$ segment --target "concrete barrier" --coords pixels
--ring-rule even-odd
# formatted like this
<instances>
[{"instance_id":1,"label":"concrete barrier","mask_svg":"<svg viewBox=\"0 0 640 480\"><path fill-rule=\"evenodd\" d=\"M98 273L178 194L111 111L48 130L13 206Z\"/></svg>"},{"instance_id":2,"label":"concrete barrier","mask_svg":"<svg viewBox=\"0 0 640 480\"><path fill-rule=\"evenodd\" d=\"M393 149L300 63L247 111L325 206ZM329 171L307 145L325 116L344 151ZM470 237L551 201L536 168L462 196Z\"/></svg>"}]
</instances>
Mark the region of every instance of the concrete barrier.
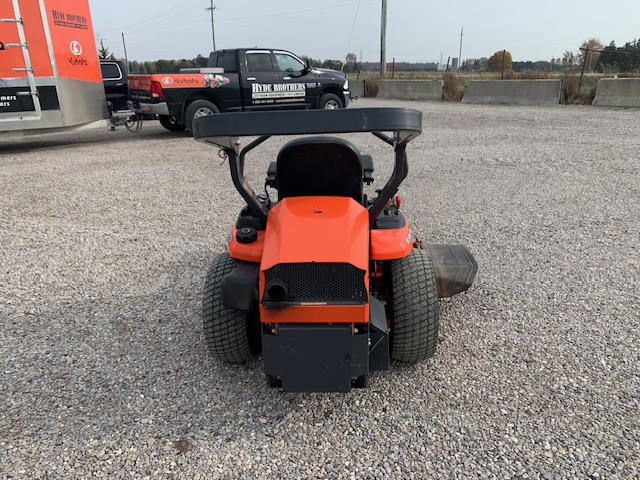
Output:
<instances>
[{"instance_id":1,"label":"concrete barrier","mask_svg":"<svg viewBox=\"0 0 640 480\"><path fill-rule=\"evenodd\" d=\"M365 96L365 92L364 81L362 80L349 80L349 86L352 98L353 97L364 98Z\"/></svg>"},{"instance_id":2,"label":"concrete barrier","mask_svg":"<svg viewBox=\"0 0 640 480\"><path fill-rule=\"evenodd\" d=\"M443 80L380 80L379 85L377 98L388 99L417 100L442 100Z\"/></svg>"},{"instance_id":3,"label":"concrete barrier","mask_svg":"<svg viewBox=\"0 0 640 480\"><path fill-rule=\"evenodd\" d=\"M621 107L640 107L640 78L627 78L623 79L603 78L598 81L596 89L596 95L591 105L598 106Z\"/></svg>"},{"instance_id":4,"label":"concrete barrier","mask_svg":"<svg viewBox=\"0 0 640 480\"><path fill-rule=\"evenodd\" d=\"M466 85L462 103L492 104L542 105L557 105L560 101L562 86L562 80L538 79L540 80L473 80Z\"/></svg>"}]
</instances>

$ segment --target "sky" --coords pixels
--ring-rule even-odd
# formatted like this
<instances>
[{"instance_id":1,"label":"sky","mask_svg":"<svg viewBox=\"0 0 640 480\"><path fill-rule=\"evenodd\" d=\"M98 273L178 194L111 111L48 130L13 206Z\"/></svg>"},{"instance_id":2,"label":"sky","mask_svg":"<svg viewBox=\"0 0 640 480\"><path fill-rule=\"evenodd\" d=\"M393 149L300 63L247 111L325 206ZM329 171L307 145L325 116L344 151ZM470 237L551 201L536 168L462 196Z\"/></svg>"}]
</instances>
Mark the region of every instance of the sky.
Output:
<instances>
[{"instance_id":1,"label":"sky","mask_svg":"<svg viewBox=\"0 0 640 480\"><path fill-rule=\"evenodd\" d=\"M511 52L514 61L545 60L561 57L566 50L576 51L588 38L598 38L605 46L614 40L618 46L640 37L640 0L484 0L431 1L427 0L387 0L386 62L397 61L446 63L448 57L458 57L462 30L462 58L482 58L504 49ZM344 59L348 53L354 53L361 61L380 62L381 16L382 0L325 0L321 2L294 0L213 0L215 43L217 49L253 47L279 48L315 59ZM210 0L89 0L94 30L97 39L119 58L124 58L123 33L129 60L191 59L200 54L206 57L213 47Z\"/></svg>"}]
</instances>

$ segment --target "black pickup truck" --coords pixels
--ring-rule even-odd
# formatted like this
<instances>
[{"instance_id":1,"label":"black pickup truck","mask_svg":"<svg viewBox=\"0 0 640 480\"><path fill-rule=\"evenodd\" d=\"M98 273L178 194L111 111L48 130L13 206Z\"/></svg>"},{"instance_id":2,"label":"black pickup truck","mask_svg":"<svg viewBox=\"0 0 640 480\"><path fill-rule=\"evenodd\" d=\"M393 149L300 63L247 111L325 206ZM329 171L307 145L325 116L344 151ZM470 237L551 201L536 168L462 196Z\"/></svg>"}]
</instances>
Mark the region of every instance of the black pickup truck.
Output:
<instances>
[{"instance_id":1,"label":"black pickup truck","mask_svg":"<svg viewBox=\"0 0 640 480\"><path fill-rule=\"evenodd\" d=\"M127 82L128 78L128 70L125 62L118 60L101 59L100 64L107 104L109 112L123 110L127 110L128 90Z\"/></svg>"},{"instance_id":2,"label":"black pickup truck","mask_svg":"<svg viewBox=\"0 0 640 480\"><path fill-rule=\"evenodd\" d=\"M143 118L134 111L130 109L128 91L128 69L126 63L120 60L100 59L100 65L104 88L108 113L109 125L112 130L119 125L124 125L131 130L136 123L136 120ZM153 114L144 118L155 118Z\"/></svg>"},{"instance_id":3,"label":"black pickup truck","mask_svg":"<svg viewBox=\"0 0 640 480\"><path fill-rule=\"evenodd\" d=\"M333 109L346 107L350 99L348 80L344 73L333 70L311 68L309 64L290 52L282 50L253 48L247 49L217 50L211 53L206 68L183 69L180 73L154 74L130 74L128 79L129 97L136 111L143 114L158 114L162 125L170 131L192 130L193 120L200 116L223 112L282 109Z\"/></svg>"}]
</instances>

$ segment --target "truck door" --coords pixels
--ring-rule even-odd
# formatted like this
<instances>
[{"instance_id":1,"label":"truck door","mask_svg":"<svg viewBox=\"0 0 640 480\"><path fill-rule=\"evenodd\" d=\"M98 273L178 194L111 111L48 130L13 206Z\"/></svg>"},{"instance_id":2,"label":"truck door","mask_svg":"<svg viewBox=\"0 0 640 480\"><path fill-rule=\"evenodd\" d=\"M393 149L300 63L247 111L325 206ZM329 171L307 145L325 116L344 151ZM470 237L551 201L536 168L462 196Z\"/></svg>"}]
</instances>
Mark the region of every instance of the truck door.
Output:
<instances>
[{"instance_id":1,"label":"truck door","mask_svg":"<svg viewBox=\"0 0 640 480\"><path fill-rule=\"evenodd\" d=\"M314 82L307 81L307 75L309 71L305 62L291 53L286 51L274 51L274 56L276 64L276 68L283 74L284 81L293 84L299 85L305 93L305 98L304 103L307 108L312 108L316 103L321 86Z\"/></svg>"},{"instance_id":2,"label":"truck door","mask_svg":"<svg viewBox=\"0 0 640 480\"><path fill-rule=\"evenodd\" d=\"M246 110L257 110L280 109L289 107L300 108L306 106L306 85L289 72L280 70L270 50L247 50L244 55L244 71L242 78Z\"/></svg>"}]
</instances>

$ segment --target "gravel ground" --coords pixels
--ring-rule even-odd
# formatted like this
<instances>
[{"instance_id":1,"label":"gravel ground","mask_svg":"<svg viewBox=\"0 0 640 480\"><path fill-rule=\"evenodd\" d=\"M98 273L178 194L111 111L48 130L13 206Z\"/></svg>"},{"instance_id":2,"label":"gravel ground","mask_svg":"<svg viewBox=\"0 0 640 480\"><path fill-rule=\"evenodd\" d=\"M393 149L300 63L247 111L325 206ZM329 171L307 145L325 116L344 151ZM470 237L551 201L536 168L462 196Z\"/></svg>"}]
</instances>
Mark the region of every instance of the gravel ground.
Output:
<instances>
[{"instance_id":1,"label":"gravel ground","mask_svg":"<svg viewBox=\"0 0 640 480\"><path fill-rule=\"evenodd\" d=\"M202 285L210 258L222 248L241 205L225 165L213 148L149 122L141 132L95 130L0 141L0 473L3 478L394 478L638 478L640 474L640 381L639 368L640 112L576 106L516 107L364 100L353 107L404 106L423 110L424 132L409 147L410 175L401 188L403 207L416 233L428 241L465 243L481 265L474 286L466 293L441 302L441 343L433 360L414 366L395 365L389 372L371 374L369 389L343 394L286 394L266 388L260 359L243 366L227 366L207 356L201 321ZM375 156L378 180L392 156L383 143L369 135L353 137L361 148ZM250 176L258 186L279 142L270 140L260 161L250 164Z\"/></svg>"}]
</instances>

